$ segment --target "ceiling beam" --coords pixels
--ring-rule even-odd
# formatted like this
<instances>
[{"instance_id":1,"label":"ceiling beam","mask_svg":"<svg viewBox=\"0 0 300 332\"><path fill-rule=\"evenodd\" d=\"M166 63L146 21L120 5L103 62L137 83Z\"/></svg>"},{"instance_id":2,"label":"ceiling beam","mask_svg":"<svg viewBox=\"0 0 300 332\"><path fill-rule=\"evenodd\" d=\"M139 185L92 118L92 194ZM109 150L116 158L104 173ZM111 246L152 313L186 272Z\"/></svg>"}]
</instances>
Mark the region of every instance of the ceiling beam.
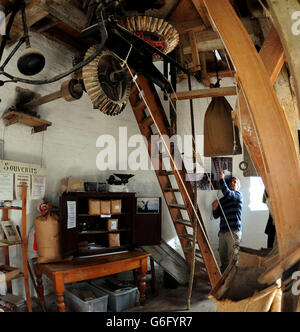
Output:
<instances>
[{"instance_id":1,"label":"ceiling beam","mask_svg":"<svg viewBox=\"0 0 300 332\"><path fill-rule=\"evenodd\" d=\"M237 94L237 88L234 86L232 87L217 88L203 89L195 90L191 91L177 92L176 94L172 94L171 97L172 100L189 100L201 98L219 97L224 96L232 96Z\"/></svg>"},{"instance_id":2,"label":"ceiling beam","mask_svg":"<svg viewBox=\"0 0 300 332\"><path fill-rule=\"evenodd\" d=\"M193 3L204 24L206 28L210 28L211 26L211 24L207 14L207 11L203 3L203 0L192 0Z\"/></svg>"},{"instance_id":3,"label":"ceiling beam","mask_svg":"<svg viewBox=\"0 0 300 332\"><path fill-rule=\"evenodd\" d=\"M195 38L197 47L199 52L206 52L208 51L224 49L224 45L218 34L210 28L202 31L195 32ZM254 30L252 24L251 20L243 19L243 23L254 44L260 45L260 38L256 35ZM181 38L182 45L184 54L192 54L192 49L187 35L182 35Z\"/></svg>"},{"instance_id":4,"label":"ceiling beam","mask_svg":"<svg viewBox=\"0 0 300 332\"><path fill-rule=\"evenodd\" d=\"M173 23L173 25L176 29L180 35L187 33L191 31L196 32L205 30L206 28L201 19L195 19L197 20L193 20L180 23Z\"/></svg>"},{"instance_id":5,"label":"ceiling beam","mask_svg":"<svg viewBox=\"0 0 300 332\"><path fill-rule=\"evenodd\" d=\"M40 0L32 0L26 7L26 21L27 25L29 28L36 23L47 16L48 14L47 12L42 10L37 6L40 2ZM6 47L10 47L16 43L24 34L22 16L21 11L19 11L16 16L12 27L10 33L10 38L7 42ZM7 20L9 19L10 15L8 15Z\"/></svg>"},{"instance_id":6,"label":"ceiling beam","mask_svg":"<svg viewBox=\"0 0 300 332\"><path fill-rule=\"evenodd\" d=\"M62 1L60 0L40 0L40 6L43 10L47 12L60 21L61 21L72 28L78 32L81 32L85 27L86 21L86 17L85 13L73 5L67 0Z\"/></svg>"}]
</instances>

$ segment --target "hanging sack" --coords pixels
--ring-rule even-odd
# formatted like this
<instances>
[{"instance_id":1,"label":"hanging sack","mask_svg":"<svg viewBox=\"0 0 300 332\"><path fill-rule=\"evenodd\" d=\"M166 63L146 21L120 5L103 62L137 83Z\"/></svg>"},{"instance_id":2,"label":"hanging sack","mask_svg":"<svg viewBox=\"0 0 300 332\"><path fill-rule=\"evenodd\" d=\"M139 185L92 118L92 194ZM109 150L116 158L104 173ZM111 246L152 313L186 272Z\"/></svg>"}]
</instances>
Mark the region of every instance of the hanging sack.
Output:
<instances>
[{"instance_id":1,"label":"hanging sack","mask_svg":"<svg viewBox=\"0 0 300 332\"><path fill-rule=\"evenodd\" d=\"M208 108L205 116L204 125L204 156L207 157L230 156L242 153L239 137L238 129L234 126L236 142L236 149L234 143L233 121L232 118L232 108L225 97L214 97L212 101Z\"/></svg>"}]
</instances>

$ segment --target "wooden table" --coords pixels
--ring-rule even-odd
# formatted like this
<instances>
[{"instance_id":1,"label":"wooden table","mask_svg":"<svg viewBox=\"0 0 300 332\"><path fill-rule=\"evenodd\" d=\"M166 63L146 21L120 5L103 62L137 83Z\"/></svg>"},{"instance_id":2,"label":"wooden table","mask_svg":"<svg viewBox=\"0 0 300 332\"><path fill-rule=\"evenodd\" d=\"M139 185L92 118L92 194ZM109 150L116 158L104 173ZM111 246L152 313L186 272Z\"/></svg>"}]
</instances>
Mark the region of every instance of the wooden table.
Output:
<instances>
[{"instance_id":1,"label":"wooden table","mask_svg":"<svg viewBox=\"0 0 300 332\"><path fill-rule=\"evenodd\" d=\"M140 303L141 305L145 305L146 278L147 268L147 259L152 255L147 253L138 251L131 251L118 254L97 257L76 259L69 262L42 264L37 263L37 259L33 259L33 264L37 280L37 290L41 305L44 311L46 311L46 307L44 297L44 289L42 281L42 275L44 274L53 281L55 291L57 298L58 312L65 312L64 294L65 290L65 284L93 279L132 270L137 270L139 277Z\"/></svg>"}]
</instances>

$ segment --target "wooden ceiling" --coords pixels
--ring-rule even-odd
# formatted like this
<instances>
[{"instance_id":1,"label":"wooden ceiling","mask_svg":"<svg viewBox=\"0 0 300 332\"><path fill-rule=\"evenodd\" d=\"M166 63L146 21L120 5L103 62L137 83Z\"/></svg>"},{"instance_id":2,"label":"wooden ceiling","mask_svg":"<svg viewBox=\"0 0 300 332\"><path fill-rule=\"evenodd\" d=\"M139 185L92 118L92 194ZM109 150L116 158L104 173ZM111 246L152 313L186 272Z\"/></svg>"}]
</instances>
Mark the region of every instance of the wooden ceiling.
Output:
<instances>
[{"instance_id":1,"label":"wooden ceiling","mask_svg":"<svg viewBox=\"0 0 300 332\"><path fill-rule=\"evenodd\" d=\"M174 25L180 34L180 54L189 64L190 68L196 71L201 67L204 72L208 72L207 77L213 76L216 69L213 52L213 50L219 50L223 60L220 64L221 75L225 76L228 69L227 62L223 56L225 52L224 47L217 33L213 28L202 0L165 0L165 5L160 9L149 10L145 12L145 15L163 18ZM27 0L28 5L26 10L27 18L27 23L30 30L43 35L50 39L55 41L79 54L83 55L89 47L95 41L82 38L81 33L86 23L86 15L83 9L84 0ZM249 34L256 45L261 46L263 41L261 37L261 29L258 28L257 15L250 7L258 9L253 5L258 0L230 0L237 10ZM8 46L12 46L22 37L23 33L21 14L19 13L16 18L15 23L10 36L11 40L9 41ZM7 6L12 0L0 0L0 4ZM128 17L137 13L132 12L128 12ZM205 85L210 83L208 78ZM247 7L245 10L245 3L247 3Z\"/></svg>"}]
</instances>

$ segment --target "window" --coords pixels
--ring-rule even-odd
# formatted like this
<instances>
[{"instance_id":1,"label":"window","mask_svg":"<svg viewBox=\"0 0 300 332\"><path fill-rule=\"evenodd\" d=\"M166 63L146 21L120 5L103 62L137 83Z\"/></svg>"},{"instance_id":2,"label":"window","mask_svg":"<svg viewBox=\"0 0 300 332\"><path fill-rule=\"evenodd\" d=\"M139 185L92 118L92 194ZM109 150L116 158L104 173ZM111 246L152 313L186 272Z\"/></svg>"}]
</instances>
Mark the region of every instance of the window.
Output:
<instances>
[{"instance_id":1,"label":"window","mask_svg":"<svg viewBox=\"0 0 300 332\"><path fill-rule=\"evenodd\" d=\"M261 178L259 177L251 177L250 180L250 190L249 188L250 196L250 202L249 207L251 211L264 211L268 210L268 208L266 204L262 202L264 191L265 191L265 187Z\"/></svg>"}]
</instances>

